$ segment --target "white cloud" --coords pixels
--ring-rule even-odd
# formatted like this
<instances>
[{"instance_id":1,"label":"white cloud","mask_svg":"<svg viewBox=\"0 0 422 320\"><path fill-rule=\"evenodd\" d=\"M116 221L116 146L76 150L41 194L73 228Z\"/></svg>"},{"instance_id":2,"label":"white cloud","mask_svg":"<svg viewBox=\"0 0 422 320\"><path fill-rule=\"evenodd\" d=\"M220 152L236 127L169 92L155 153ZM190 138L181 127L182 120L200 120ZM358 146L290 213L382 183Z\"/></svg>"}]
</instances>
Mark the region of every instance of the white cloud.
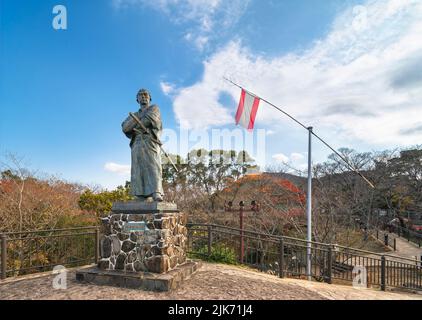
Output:
<instances>
[{"instance_id":1,"label":"white cloud","mask_svg":"<svg viewBox=\"0 0 422 320\"><path fill-rule=\"evenodd\" d=\"M298 162L304 159L304 155L300 153L291 153L290 157L293 162Z\"/></svg>"},{"instance_id":2,"label":"white cloud","mask_svg":"<svg viewBox=\"0 0 422 320\"><path fill-rule=\"evenodd\" d=\"M274 160L280 163L288 163L289 161L289 157L285 155L282 153L277 153L279 154L274 154L272 157Z\"/></svg>"},{"instance_id":3,"label":"white cloud","mask_svg":"<svg viewBox=\"0 0 422 320\"><path fill-rule=\"evenodd\" d=\"M162 91L165 95L171 95L174 91L175 89L173 85L169 83L162 81L160 83L160 87Z\"/></svg>"},{"instance_id":4,"label":"white cloud","mask_svg":"<svg viewBox=\"0 0 422 320\"><path fill-rule=\"evenodd\" d=\"M251 53L240 41L233 41L203 62L204 72L201 80L189 87L180 88L173 102L174 112L182 127L203 128L211 126L220 126L232 123L236 102L229 106L220 103L221 93L228 93L237 102L240 91L223 80L223 76L229 77L267 99L283 107L306 124L315 125L318 131L330 132L333 138L345 141L359 141L371 144L415 144L421 142L420 120L422 116L422 40L422 1L389 0L385 1L369 1L364 7L350 8L337 17L326 37L317 41L304 52L287 54L271 59ZM290 121L268 106L262 105L258 112L256 123L269 126L280 121Z\"/></svg>"},{"instance_id":5,"label":"white cloud","mask_svg":"<svg viewBox=\"0 0 422 320\"><path fill-rule=\"evenodd\" d=\"M267 130L266 131L266 135L269 136L276 134L276 131L269 129Z\"/></svg>"},{"instance_id":6,"label":"white cloud","mask_svg":"<svg viewBox=\"0 0 422 320\"><path fill-rule=\"evenodd\" d=\"M184 39L188 41L191 41L193 37L192 33L189 32L185 34Z\"/></svg>"},{"instance_id":7,"label":"white cloud","mask_svg":"<svg viewBox=\"0 0 422 320\"><path fill-rule=\"evenodd\" d=\"M107 162L104 166L104 169L107 171L115 173L126 176L130 175L130 171L131 171L130 165L123 165L111 162Z\"/></svg>"},{"instance_id":8,"label":"white cloud","mask_svg":"<svg viewBox=\"0 0 422 320\"><path fill-rule=\"evenodd\" d=\"M307 168L307 164L302 161L303 159L304 161L304 155L300 153L292 153L291 152L290 157L282 153L279 153L272 155L272 158L275 162L275 164L279 164L284 165L283 171L284 169L286 172L295 173L303 173L302 171Z\"/></svg>"},{"instance_id":9,"label":"white cloud","mask_svg":"<svg viewBox=\"0 0 422 320\"><path fill-rule=\"evenodd\" d=\"M184 39L190 41L196 46L198 50L202 51L208 43L211 37L216 38L236 24L245 11L249 4L250 0L233 0L229 1L217 0L156 0L152 1L146 0L112 0L113 6L117 9L125 8L133 6L149 7L165 14L176 24L185 24L189 23L194 25L188 26L188 32L185 34Z\"/></svg>"},{"instance_id":10,"label":"white cloud","mask_svg":"<svg viewBox=\"0 0 422 320\"><path fill-rule=\"evenodd\" d=\"M205 36L200 36L196 37L194 42L196 47L201 51L204 50L205 47L209 41L209 38Z\"/></svg>"}]
</instances>

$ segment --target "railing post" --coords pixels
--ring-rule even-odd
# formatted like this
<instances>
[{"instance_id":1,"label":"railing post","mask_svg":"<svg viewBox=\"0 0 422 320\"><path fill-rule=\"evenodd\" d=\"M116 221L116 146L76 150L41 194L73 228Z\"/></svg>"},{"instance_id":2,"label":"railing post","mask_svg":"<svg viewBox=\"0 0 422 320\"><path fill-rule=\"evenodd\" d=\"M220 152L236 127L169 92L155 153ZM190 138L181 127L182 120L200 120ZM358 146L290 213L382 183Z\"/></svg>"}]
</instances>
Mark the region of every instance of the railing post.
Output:
<instances>
[{"instance_id":1,"label":"railing post","mask_svg":"<svg viewBox=\"0 0 422 320\"><path fill-rule=\"evenodd\" d=\"M211 256L212 242L212 228L209 224L207 227L208 231L208 256Z\"/></svg>"},{"instance_id":2,"label":"railing post","mask_svg":"<svg viewBox=\"0 0 422 320\"><path fill-rule=\"evenodd\" d=\"M192 251L193 243L193 239L192 241L193 236L193 232L190 226L188 228L188 235L187 252L188 252Z\"/></svg>"},{"instance_id":3,"label":"railing post","mask_svg":"<svg viewBox=\"0 0 422 320\"><path fill-rule=\"evenodd\" d=\"M327 278L326 282L330 284L332 283L332 274L333 256L333 249L331 245L330 245L328 249L328 259L327 274Z\"/></svg>"},{"instance_id":4,"label":"railing post","mask_svg":"<svg viewBox=\"0 0 422 320\"><path fill-rule=\"evenodd\" d=\"M0 278L3 279L1 280L6 279L7 263L7 239L5 234L1 234L0 236L1 244L1 273Z\"/></svg>"},{"instance_id":5,"label":"railing post","mask_svg":"<svg viewBox=\"0 0 422 320\"><path fill-rule=\"evenodd\" d=\"M240 263L243 264L244 258L244 232L243 228L244 208L244 204L242 200L239 205L240 205L239 214L240 235Z\"/></svg>"},{"instance_id":6,"label":"railing post","mask_svg":"<svg viewBox=\"0 0 422 320\"><path fill-rule=\"evenodd\" d=\"M95 262L97 265L99 261L100 251L100 231L98 227L97 226L95 233Z\"/></svg>"},{"instance_id":7,"label":"railing post","mask_svg":"<svg viewBox=\"0 0 422 320\"><path fill-rule=\"evenodd\" d=\"M386 263L385 256L382 256L381 259L381 290L384 291L385 291L386 287Z\"/></svg>"},{"instance_id":8,"label":"railing post","mask_svg":"<svg viewBox=\"0 0 422 320\"><path fill-rule=\"evenodd\" d=\"M384 243L387 247L388 245L388 234L385 233L384 236Z\"/></svg>"},{"instance_id":9,"label":"railing post","mask_svg":"<svg viewBox=\"0 0 422 320\"><path fill-rule=\"evenodd\" d=\"M284 242L282 238L279 243L279 276L280 278L284 278Z\"/></svg>"},{"instance_id":10,"label":"railing post","mask_svg":"<svg viewBox=\"0 0 422 320\"><path fill-rule=\"evenodd\" d=\"M396 238L394 238L394 244L393 242L394 246L394 251L396 251Z\"/></svg>"},{"instance_id":11,"label":"railing post","mask_svg":"<svg viewBox=\"0 0 422 320\"><path fill-rule=\"evenodd\" d=\"M376 233L376 238L379 239L379 232L377 228Z\"/></svg>"}]
</instances>

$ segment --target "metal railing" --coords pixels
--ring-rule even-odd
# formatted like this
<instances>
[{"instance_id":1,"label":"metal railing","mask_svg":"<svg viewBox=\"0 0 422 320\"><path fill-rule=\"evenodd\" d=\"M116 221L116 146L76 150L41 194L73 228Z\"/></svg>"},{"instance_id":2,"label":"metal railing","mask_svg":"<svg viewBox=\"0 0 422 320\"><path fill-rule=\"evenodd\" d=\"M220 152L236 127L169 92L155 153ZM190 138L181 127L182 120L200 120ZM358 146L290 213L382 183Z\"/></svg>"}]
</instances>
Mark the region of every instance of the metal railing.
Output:
<instances>
[{"instance_id":1,"label":"metal railing","mask_svg":"<svg viewBox=\"0 0 422 320\"><path fill-rule=\"evenodd\" d=\"M312 262L311 275L307 274L306 252L308 241L301 239L274 235L210 224L188 224L188 253L196 256L215 257L217 261L222 261L246 264L268 273L282 277L296 277L305 279L310 276L317 281L347 283L355 281L357 276L364 270L367 287L378 287L384 290L388 287L393 287L422 290L422 261L404 258L336 245L310 241L312 249L311 254ZM45 230L29 232L0 234L0 275L2 279L9 277L50 270L57 265L70 267L99 262L99 227L82 227L80 228Z\"/></svg>"},{"instance_id":2,"label":"metal railing","mask_svg":"<svg viewBox=\"0 0 422 320\"><path fill-rule=\"evenodd\" d=\"M97 262L99 257L99 231L98 227L80 227L78 228L59 229L22 232L9 232L0 234L0 278L5 279L6 277L23 275L31 273L51 270L54 266L61 265L68 267L72 267Z\"/></svg>"},{"instance_id":3,"label":"metal railing","mask_svg":"<svg viewBox=\"0 0 422 320\"><path fill-rule=\"evenodd\" d=\"M390 231L396 233L399 237L403 237L405 239L409 242L411 242L419 246L420 248L422 245L422 233L411 230L410 229L395 225L390 225L386 227Z\"/></svg>"},{"instance_id":4,"label":"metal railing","mask_svg":"<svg viewBox=\"0 0 422 320\"><path fill-rule=\"evenodd\" d=\"M420 261L398 257L387 254L383 254L337 245L315 242L311 242L312 248L312 266L310 275L306 273L306 255L307 241L302 239L273 235L223 226L208 224L188 224L188 251L190 255L208 258L215 256L231 259L238 263L245 264L265 272L282 277L295 277L305 279L309 276L318 281L344 283L350 283L356 281L357 277L365 277L364 281L367 287L377 287L384 291L388 287L394 287L418 290L422 290L422 266Z\"/></svg>"}]
</instances>

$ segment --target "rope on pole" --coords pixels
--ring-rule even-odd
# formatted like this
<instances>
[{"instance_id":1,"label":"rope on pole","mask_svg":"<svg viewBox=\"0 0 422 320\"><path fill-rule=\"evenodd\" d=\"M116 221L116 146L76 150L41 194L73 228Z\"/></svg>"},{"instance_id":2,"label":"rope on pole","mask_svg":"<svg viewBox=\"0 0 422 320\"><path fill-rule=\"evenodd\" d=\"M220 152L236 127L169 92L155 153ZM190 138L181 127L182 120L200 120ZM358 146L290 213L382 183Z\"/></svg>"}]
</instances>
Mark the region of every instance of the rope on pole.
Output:
<instances>
[{"instance_id":1,"label":"rope on pole","mask_svg":"<svg viewBox=\"0 0 422 320\"><path fill-rule=\"evenodd\" d=\"M371 188L375 188L374 184L370 181L360 172L351 164L337 151L332 147L324 140L320 137L313 131L311 131L312 135L316 137L319 140L332 151L346 164L348 168L360 176ZM229 82L237 87L246 91L250 94L256 97L257 97L266 103L284 114L292 120L308 131L309 130L309 126L304 125L304 124L282 109L265 99L241 86L237 84L231 80L224 77L223 78L223 79Z\"/></svg>"}]
</instances>

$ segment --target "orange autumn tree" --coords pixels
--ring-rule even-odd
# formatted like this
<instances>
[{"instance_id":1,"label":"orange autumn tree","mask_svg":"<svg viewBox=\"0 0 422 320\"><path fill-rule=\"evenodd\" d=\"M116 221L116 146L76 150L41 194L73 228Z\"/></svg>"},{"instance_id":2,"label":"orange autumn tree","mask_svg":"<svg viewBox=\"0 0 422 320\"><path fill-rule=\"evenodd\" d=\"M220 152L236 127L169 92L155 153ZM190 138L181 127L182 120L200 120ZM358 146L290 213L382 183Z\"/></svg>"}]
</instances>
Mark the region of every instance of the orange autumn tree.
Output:
<instances>
[{"instance_id":1,"label":"orange autumn tree","mask_svg":"<svg viewBox=\"0 0 422 320\"><path fill-rule=\"evenodd\" d=\"M280 234L301 235L304 231L306 197L304 192L292 182L278 174L270 173L247 174L236 181L232 181L219 195L222 203L233 202L233 208L238 208L239 201L244 201L246 210L250 210L250 203L254 200L260 204L260 212L249 212L245 213L245 228L252 230L274 234ZM216 223L222 222L223 224L237 226L238 224L238 216L237 211L216 216Z\"/></svg>"},{"instance_id":2,"label":"orange autumn tree","mask_svg":"<svg viewBox=\"0 0 422 320\"><path fill-rule=\"evenodd\" d=\"M25 164L24 159L12 154L8 154L0 159L0 232L20 232L70 227L74 226L91 225L96 223L95 216L85 214L78 206L78 201L81 193L85 187L75 183L71 183L55 177L37 173L30 171Z\"/></svg>"}]
</instances>

